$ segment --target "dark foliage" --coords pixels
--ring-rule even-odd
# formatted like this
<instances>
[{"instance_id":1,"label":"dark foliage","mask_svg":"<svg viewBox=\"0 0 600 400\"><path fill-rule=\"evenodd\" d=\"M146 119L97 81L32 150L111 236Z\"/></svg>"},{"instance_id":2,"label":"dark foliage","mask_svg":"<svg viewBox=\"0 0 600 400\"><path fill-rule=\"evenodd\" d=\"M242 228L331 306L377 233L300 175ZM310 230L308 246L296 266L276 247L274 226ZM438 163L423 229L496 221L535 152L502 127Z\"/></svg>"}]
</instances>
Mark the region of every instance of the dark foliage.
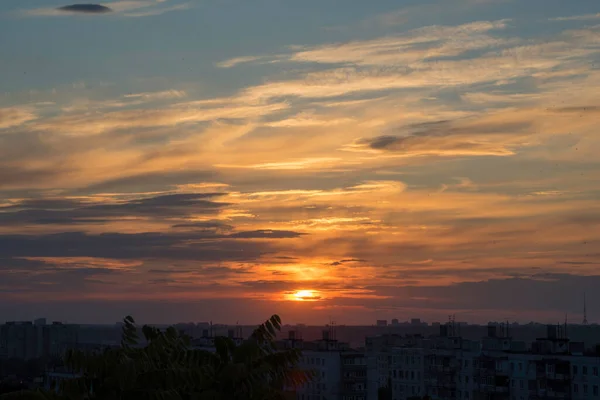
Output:
<instances>
[{"instance_id":1,"label":"dark foliage","mask_svg":"<svg viewBox=\"0 0 600 400\"><path fill-rule=\"evenodd\" d=\"M79 377L64 381L60 389L60 399L79 400L221 400L284 399L286 389L305 384L313 375L297 368L301 353L296 349L280 351L275 348L275 335L281 328L280 316L274 315L254 331L250 338L238 345L228 337L215 337L215 352L191 348L189 338L171 327L164 331L145 325L141 330L147 345L141 346L137 327L132 317L125 317L124 322L121 346L94 353L75 350L69 351L65 358L65 365ZM49 400L59 398L56 394L39 392L17 392L8 397L0 396L2 400L27 398L36 399L40 396Z\"/></svg>"}]
</instances>

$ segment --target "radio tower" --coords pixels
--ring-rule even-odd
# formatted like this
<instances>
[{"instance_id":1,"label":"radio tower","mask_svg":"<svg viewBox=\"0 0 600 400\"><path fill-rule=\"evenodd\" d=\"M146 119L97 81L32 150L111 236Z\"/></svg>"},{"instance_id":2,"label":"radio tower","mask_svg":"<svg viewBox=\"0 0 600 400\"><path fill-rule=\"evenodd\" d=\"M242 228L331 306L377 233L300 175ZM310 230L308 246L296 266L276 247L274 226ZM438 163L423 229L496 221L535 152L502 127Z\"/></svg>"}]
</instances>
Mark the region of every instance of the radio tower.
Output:
<instances>
[{"instance_id":1,"label":"radio tower","mask_svg":"<svg viewBox=\"0 0 600 400\"><path fill-rule=\"evenodd\" d=\"M587 316L586 299L586 294L584 291L584 295L583 312L583 325L587 325L588 323Z\"/></svg>"}]
</instances>

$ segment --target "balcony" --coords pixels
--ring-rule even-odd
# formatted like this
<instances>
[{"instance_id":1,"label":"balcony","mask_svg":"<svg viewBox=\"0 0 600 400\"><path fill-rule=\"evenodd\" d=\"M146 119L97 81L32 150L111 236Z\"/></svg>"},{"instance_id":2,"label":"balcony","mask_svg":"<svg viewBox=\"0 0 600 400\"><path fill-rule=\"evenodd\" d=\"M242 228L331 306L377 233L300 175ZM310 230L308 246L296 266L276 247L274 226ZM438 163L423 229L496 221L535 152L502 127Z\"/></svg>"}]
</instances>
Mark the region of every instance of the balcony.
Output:
<instances>
[{"instance_id":1,"label":"balcony","mask_svg":"<svg viewBox=\"0 0 600 400\"><path fill-rule=\"evenodd\" d=\"M559 391L558 392L556 391L548 390L546 393L546 397L550 398L559 399L565 399L570 397L570 393Z\"/></svg>"},{"instance_id":2,"label":"balcony","mask_svg":"<svg viewBox=\"0 0 600 400\"><path fill-rule=\"evenodd\" d=\"M347 383L367 382L367 377L366 375L360 376L355 375L352 375L348 376L343 376L342 378L342 382Z\"/></svg>"},{"instance_id":3,"label":"balcony","mask_svg":"<svg viewBox=\"0 0 600 400\"><path fill-rule=\"evenodd\" d=\"M427 370L431 372L440 372L449 373L456 372L457 368L450 365L431 365L427 367Z\"/></svg>"},{"instance_id":4,"label":"balcony","mask_svg":"<svg viewBox=\"0 0 600 400\"><path fill-rule=\"evenodd\" d=\"M547 375L546 373L546 378L550 380L566 381L570 381L572 379L571 378L570 374L558 373L548 373Z\"/></svg>"}]
</instances>

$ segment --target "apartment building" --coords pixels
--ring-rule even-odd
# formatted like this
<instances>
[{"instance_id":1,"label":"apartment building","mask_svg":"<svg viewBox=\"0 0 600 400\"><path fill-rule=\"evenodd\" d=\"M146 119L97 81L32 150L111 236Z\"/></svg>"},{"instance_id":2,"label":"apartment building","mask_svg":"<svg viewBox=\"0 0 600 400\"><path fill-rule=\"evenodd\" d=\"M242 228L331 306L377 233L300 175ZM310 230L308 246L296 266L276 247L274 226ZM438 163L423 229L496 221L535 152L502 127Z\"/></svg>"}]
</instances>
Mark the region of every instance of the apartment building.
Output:
<instances>
[{"instance_id":1,"label":"apartment building","mask_svg":"<svg viewBox=\"0 0 600 400\"><path fill-rule=\"evenodd\" d=\"M367 396L367 364L364 352L352 351L340 352L341 362L341 400L366 400Z\"/></svg>"},{"instance_id":2,"label":"apartment building","mask_svg":"<svg viewBox=\"0 0 600 400\"><path fill-rule=\"evenodd\" d=\"M392 400L402 400L427 397L433 399L502 400L549 399L600 399L600 355L585 350L582 343L574 343L567 340L565 329L557 326L548 326L546 337L538 339L529 346L522 342L513 341L507 331L496 326L489 327L487 336L479 341L466 340L457 335L454 327L447 325L441 327L439 336L430 338L387 335L366 339L366 357L369 362L367 389L367 399L378 399L379 388L389 388Z\"/></svg>"},{"instance_id":3,"label":"apartment building","mask_svg":"<svg viewBox=\"0 0 600 400\"><path fill-rule=\"evenodd\" d=\"M367 400L367 364L364 352L354 350L350 348L348 343L341 342L335 339L335 330L330 327L322 331L322 339L314 341L303 341L298 331L289 331L288 338L278 343L280 348L296 348L302 350L302 357L298 368L314 371L314 379L302 387L295 388L295 400Z\"/></svg>"},{"instance_id":4,"label":"apartment building","mask_svg":"<svg viewBox=\"0 0 600 400\"><path fill-rule=\"evenodd\" d=\"M393 369L393 353L395 348L407 348L418 347L418 343L422 341L423 337L418 335L410 336L402 336L395 334L390 334L372 337L365 338L365 353L367 372L367 399L378 399L379 388L389 387L392 383Z\"/></svg>"},{"instance_id":5,"label":"apartment building","mask_svg":"<svg viewBox=\"0 0 600 400\"><path fill-rule=\"evenodd\" d=\"M54 356L61 356L67 348L76 348L78 341L79 326L75 325L68 325L57 322L47 325L45 319L39 319L34 322L28 321L22 321L8 322L0 326L0 358L5 359L16 358L28 360L34 358Z\"/></svg>"}]
</instances>

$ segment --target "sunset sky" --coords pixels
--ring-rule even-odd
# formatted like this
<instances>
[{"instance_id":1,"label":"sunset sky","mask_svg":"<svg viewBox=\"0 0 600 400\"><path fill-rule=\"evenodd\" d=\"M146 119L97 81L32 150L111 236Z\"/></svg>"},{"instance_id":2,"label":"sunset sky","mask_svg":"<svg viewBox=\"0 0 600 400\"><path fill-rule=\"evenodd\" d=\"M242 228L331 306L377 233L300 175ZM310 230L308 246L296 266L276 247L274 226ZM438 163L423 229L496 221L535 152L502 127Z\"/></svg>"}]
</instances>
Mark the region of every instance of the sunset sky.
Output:
<instances>
[{"instance_id":1,"label":"sunset sky","mask_svg":"<svg viewBox=\"0 0 600 400\"><path fill-rule=\"evenodd\" d=\"M53 0L1 0L0 5L0 321L41 317L72 322L113 322L130 313L143 322L203 321L253 323L279 312L284 323L372 324L378 318L446 320L449 313L471 322L501 320L553 322L582 320L583 292L587 293L589 321L600 320L600 47L600 5L597 0L373 0L197 0L126 0L81 7Z\"/></svg>"}]
</instances>

